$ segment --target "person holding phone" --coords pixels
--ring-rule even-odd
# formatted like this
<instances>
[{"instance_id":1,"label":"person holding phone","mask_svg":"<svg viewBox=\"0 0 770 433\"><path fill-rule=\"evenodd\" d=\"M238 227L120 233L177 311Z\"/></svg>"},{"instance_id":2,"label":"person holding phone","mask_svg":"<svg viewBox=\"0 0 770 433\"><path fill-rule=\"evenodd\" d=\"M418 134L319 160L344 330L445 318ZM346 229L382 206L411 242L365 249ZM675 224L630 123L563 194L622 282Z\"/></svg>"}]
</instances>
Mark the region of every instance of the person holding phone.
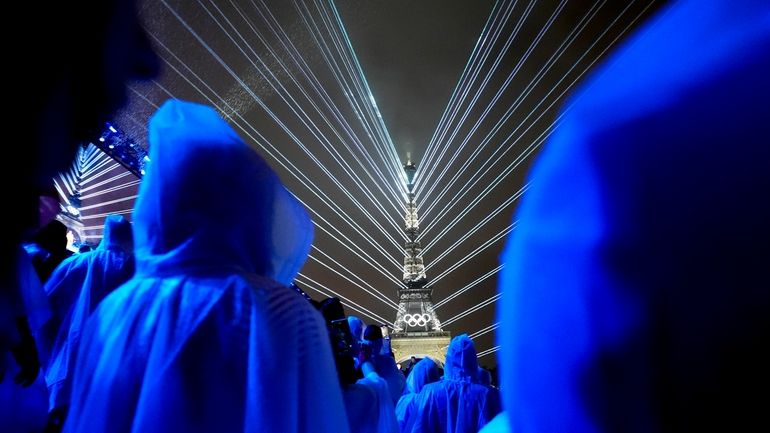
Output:
<instances>
[{"instance_id":1,"label":"person holding phone","mask_svg":"<svg viewBox=\"0 0 770 433\"><path fill-rule=\"evenodd\" d=\"M394 359L388 350L388 355L384 355L384 344L385 340L380 327L376 325L369 325L365 328L363 345L366 356L365 360L371 362L368 364L362 364L362 370L365 377L368 372L367 369L371 368L388 383L388 387L394 406L402 394L405 386L405 378L402 372L398 368Z\"/></svg>"}]
</instances>

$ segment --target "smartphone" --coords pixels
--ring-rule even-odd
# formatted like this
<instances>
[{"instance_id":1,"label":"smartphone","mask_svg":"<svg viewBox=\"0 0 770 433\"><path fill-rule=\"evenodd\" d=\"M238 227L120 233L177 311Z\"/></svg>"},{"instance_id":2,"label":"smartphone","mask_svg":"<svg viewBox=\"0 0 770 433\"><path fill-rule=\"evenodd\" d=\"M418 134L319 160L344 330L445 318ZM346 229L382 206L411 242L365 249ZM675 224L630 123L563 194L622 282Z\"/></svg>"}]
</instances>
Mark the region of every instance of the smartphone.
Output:
<instances>
[{"instance_id":1,"label":"smartphone","mask_svg":"<svg viewBox=\"0 0 770 433\"><path fill-rule=\"evenodd\" d=\"M349 352L353 346L353 339L352 334L350 331L348 322L346 318L331 320L331 331L333 342L333 349L337 355L345 352Z\"/></svg>"}]
</instances>

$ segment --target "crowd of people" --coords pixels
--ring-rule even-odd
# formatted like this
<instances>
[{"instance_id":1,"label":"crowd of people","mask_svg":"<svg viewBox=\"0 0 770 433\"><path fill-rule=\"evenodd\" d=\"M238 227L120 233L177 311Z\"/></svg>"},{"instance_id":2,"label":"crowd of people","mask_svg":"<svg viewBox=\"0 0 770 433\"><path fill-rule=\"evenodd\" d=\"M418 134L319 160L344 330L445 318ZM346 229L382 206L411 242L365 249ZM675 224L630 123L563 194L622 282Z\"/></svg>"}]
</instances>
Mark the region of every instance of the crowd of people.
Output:
<instances>
[{"instance_id":1,"label":"crowd of people","mask_svg":"<svg viewBox=\"0 0 770 433\"><path fill-rule=\"evenodd\" d=\"M42 199L51 177L69 163L76 147L123 103L127 80L151 78L157 71L157 61L130 0L116 0L38 7L22 4L18 12L58 31L51 79L35 88L17 125L29 125L35 139L21 150L20 177L3 177L18 210L9 215L0 263L0 432L463 432L766 431L770 315L770 4L760 0L683 0L666 7L624 43L572 96L574 105L531 169L532 186L516 213L518 223L501 256L499 331L501 385L498 390L478 365L474 343L465 333L452 338L443 366L431 359L413 360L408 377L399 370L379 328L348 315L335 297L312 303L292 283L307 257L314 233L307 213L270 167L211 107L172 99L159 108L149 122L150 161L129 223L119 215L106 218L103 241L92 251L70 254L62 246L62 230ZM64 6L98 17L91 26L59 23ZM18 55L34 66L41 63L23 45ZM30 77L13 75L20 84Z\"/></svg>"},{"instance_id":2,"label":"crowd of people","mask_svg":"<svg viewBox=\"0 0 770 433\"><path fill-rule=\"evenodd\" d=\"M413 369L407 394L403 396L407 379L384 344L381 328L347 315L336 297L316 303L301 295L292 281L309 253L313 230L308 215L264 160L238 137L212 107L171 99L155 113L149 124L151 165L142 181L131 224L118 214L106 217L102 241L96 249L64 257L67 230L56 219L38 232L51 235L34 237L25 247L46 296L49 315L30 331L37 347L47 408L7 415L7 427L20 431L172 431L369 432L476 431L501 410L497 389L479 384L475 348L467 335L458 336L450 343L442 381L429 385L421 367ZM405 408L397 418L396 406Z\"/></svg>"}]
</instances>

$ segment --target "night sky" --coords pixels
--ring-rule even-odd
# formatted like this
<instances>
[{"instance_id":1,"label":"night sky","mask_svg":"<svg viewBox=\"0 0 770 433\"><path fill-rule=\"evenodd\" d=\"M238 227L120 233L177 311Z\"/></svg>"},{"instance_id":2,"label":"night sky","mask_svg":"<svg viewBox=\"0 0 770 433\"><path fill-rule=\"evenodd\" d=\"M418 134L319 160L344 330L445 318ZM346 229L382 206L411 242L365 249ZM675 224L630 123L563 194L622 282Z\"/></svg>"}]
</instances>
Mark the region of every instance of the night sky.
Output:
<instances>
[{"instance_id":1,"label":"night sky","mask_svg":"<svg viewBox=\"0 0 770 433\"><path fill-rule=\"evenodd\" d=\"M230 1L147 0L141 10L162 61L163 73L155 82L132 86L129 105L115 118L118 126L146 146L146 120L165 99L172 97L215 105L230 121L236 131L274 167L289 188L307 206L316 226L313 251L297 282L316 300L335 293L343 298L348 313L360 316L367 323L393 322L403 259L403 184L396 176L397 164L410 152L418 167L417 198L427 274L432 283L439 318L453 335L465 332L474 336L482 365L495 366L494 341L497 260L507 234L516 232L513 217L529 169L566 99L584 74L659 6L662 1L537 1L445 0L335 1L246 0ZM107 202L122 194L126 200L84 211L84 215L131 209L133 188L126 188L99 197Z\"/></svg>"}]
</instances>

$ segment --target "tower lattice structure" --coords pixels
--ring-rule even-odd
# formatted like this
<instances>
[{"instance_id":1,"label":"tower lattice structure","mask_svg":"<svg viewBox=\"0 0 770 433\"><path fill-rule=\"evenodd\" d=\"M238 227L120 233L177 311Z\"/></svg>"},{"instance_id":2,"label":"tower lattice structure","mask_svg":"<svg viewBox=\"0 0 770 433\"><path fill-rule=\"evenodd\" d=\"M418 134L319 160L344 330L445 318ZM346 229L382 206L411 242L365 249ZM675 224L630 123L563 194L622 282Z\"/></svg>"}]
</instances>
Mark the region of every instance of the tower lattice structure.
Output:
<instances>
[{"instance_id":1,"label":"tower lattice structure","mask_svg":"<svg viewBox=\"0 0 770 433\"><path fill-rule=\"evenodd\" d=\"M432 288L429 286L422 255L422 248L418 239L419 233L419 223L415 198L413 180L416 167L407 153L407 161L404 168L406 174L408 191L404 230L406 235L404 263L403 270L403 286L399 288L398 293L399 304L396 319L394 323L394 334L426 334L443 333L440 322L434 310L432 298Z\"/></svg>"}]
</instances>

